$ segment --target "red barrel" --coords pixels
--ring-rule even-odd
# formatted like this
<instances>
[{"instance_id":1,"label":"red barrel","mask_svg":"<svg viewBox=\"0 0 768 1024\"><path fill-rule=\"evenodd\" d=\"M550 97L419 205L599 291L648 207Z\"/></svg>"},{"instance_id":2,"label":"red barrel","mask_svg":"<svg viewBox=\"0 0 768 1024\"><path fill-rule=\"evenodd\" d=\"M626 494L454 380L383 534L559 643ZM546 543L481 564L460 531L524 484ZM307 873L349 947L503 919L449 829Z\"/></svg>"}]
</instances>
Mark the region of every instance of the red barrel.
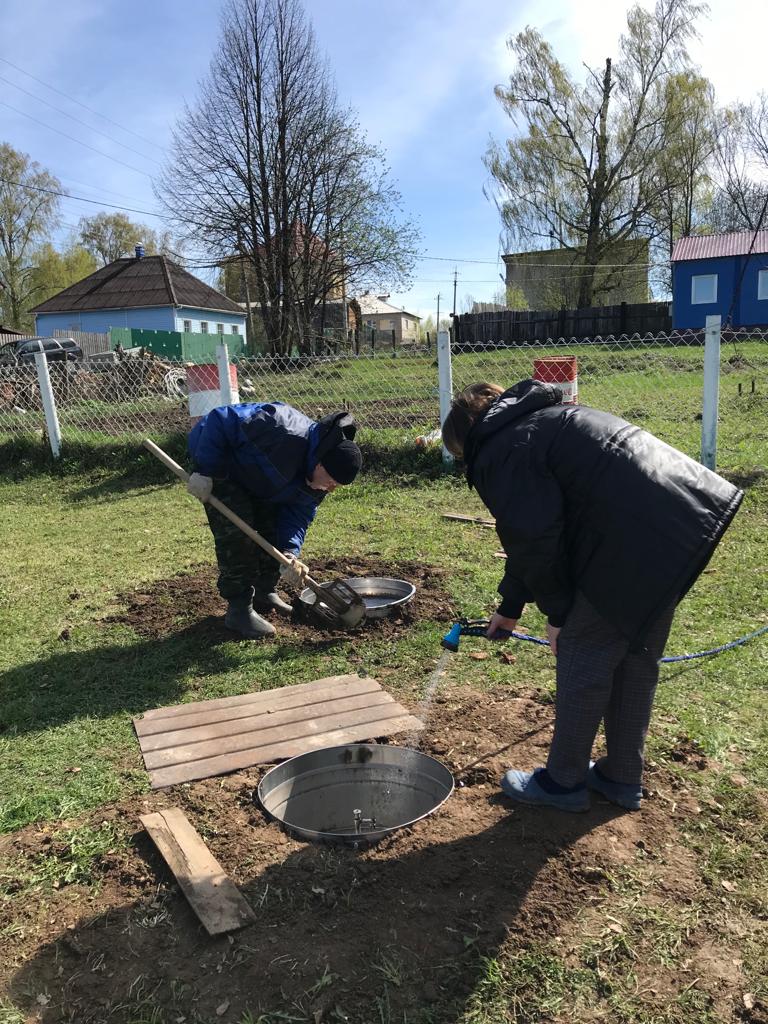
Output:
<instances>
[{"instance_id":1,"label":"red barrel","mask_svg":"<svg viewBox=\"0 0 768 1024\"><path fill-rule=\"evenodd\" d=\"M576 356L553 356L534 360L533 379L539 382L556 384L563 393L563 404L578 404L578 368Z\"/></svg>"},{"instance_id":2,"label":"red barrel","mask_svg":"<svg viewBox=\"0 0 768 1024\"><path fill-rule=\"evenodd\" d=\"M193 425L210 411L227 403L222 398L217 364L191 365L187 370L187 383L189 412ZM232 402L238 404L239 400L236 365L229 364L229 374L232 393Z\"/></svg>"}]
</instances>

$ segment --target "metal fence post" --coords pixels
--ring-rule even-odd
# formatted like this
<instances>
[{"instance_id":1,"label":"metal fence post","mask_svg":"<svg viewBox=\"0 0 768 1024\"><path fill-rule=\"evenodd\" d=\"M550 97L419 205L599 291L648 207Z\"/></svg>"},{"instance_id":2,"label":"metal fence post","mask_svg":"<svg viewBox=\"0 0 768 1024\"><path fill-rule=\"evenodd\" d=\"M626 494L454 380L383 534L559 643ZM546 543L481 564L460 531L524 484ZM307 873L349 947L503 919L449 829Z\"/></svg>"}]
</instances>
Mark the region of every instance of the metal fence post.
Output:
<instances>
[{"instance_id":1,"label":"metal fence post","mask_svg":"<svg viewBox=\"0 0 768 1024\"><path fill-rule=\"evenodd\" d=\"M718 417L720 365L721 316L706 316L704 360L704 376L701 443L701 463L713 471L716 467Z\"/></svg>"},{"instance_id":2,"label":"metal fence post","mask_svg":"<svg viewBox=\"0 0 768 1024\"><path fill-rule=\"evenodd\" d=\"M446 331L439 331L437 337L439 386L440 418L441 428L450 410L453 395L450 333ZM443 461L447 466L452 464L454 460L453 456L443 445Z\"/></svg>"},{"instance_id":3,"label":"metal fence post","mask_svg":"<svg viewBox=\"0 0 768 1024\"><path fill-rule=\"evenodd\" d=\"M234 404L235 400L232 387L229 368L229 355L226 343L222 343L217 346L217 359L219 384L221 399L221 405L226 406Z\"/></svg>"},{"instance_id":4,"label":"metal fence post","mask_svg":"<svg viewBox=\"0 0 768 1024\"><path fill-rule=\"evenodd\" d=\"M42 349L35 353L35 360L39 385L49 441L52 453L55 459L60 456L61 444L61 433L48 365L47 355Z\"/></svg>"}]
</instances>

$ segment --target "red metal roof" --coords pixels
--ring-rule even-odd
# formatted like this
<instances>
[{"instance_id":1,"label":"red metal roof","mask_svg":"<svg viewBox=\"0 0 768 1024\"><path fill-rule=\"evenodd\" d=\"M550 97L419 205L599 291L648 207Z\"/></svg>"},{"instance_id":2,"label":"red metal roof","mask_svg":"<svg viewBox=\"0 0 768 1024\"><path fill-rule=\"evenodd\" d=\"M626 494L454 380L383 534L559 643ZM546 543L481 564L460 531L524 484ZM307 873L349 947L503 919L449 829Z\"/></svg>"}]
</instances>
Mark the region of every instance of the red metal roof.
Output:
<instances>
[{"instance_id":1,"label":"red metal roof","mask_svg":"<svg viewBox=\"0 0 768 1024\"><path fill-rule=\"evenodd\" d=\"M757 232L753 246L752 242L755 235L753 231L734 232L725 234L702 236L691 236L680 238L675 244L671 258L672 262L744 255L750 252L760 254L768 253L768 229Z\"/></svg>"}]
</instances>

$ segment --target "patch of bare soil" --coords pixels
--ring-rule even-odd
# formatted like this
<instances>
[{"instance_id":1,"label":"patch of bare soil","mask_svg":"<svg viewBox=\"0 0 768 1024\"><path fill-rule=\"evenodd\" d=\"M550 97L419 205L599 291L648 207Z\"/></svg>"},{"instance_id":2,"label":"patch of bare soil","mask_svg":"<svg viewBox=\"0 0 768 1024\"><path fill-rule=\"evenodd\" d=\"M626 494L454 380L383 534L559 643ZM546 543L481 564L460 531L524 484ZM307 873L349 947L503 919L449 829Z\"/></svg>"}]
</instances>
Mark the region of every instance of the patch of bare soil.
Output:
<instances>
[{"instance_id":1,"label":"patch of bare soil","mask_svg":"<svg viewBox=\"0 0 768 1024\"><path fill-rule=\"evenodd\" d=\"M45 891L21 890L0 906L0 936L7 942L0 983L34 1021L118 1024L142 1020L239 1024L247 1010L253 1019L367 1023L414 1019L418 1011L430 1007L432 1021L451 1021L485 971L480 957L571 933L578 914L587 909L602 928L609 924L611 879L623 868L653 856L659 898L686 906L701 882L677 836L677 824L692 812L682 793L668 794L660 771L641 814L624 813L596 798L591 811L580 816L512 805L497 790L499 775L511 764L528 766L543 762L551 732L552 708L534 698L511 696L503 687L482 695L446 686L435 697L422 746L457 772L483 753L510 741L513 747L478 766L436 814L361 852L297 842L264 816L255 800L260 768L128 799L78 822L98 825L105 820L136 829L127 846L107 853L95 862L96 886L67 885ZM209 939L137 820L141 813L172 805L181 806L256 912L257 923L228 937ZM48 855L60 825L28 828L6 839L0 856L31 869ZM711 935L702 937L701 957L725 955ZM662 982L678 995L691 980L687 975ZM695 960L694 938L682 936Z\"/></svg>"},{"instance_id":2,"label":"patch of bare soil","mask_svg":"<svg viewBox=\"0 0 768 1024\"><path fill-rule=\"evenodd\" d=\"M313 559L312 572L321 581L342 577L380 576L407 580L416 586L416 594L411 603L394 610L389 618L367 620L353 632L323 628L303 622L296 612L290 621L272 614L268 615L278 628L277 642L292 638L300 641L315 638L320 632L329 637L376 635L395 638L406 632L413 623L421 620L454 621L456 612L444 587L444 571L412 562L388 564L371 557ZM226 605L216 591L216 569L209 565L200 565L188 573L158 581L146 587L118 595L118 600L126 609L106 620L130 625L141 636L151 638L167 636L196 623L212 643L235 639L236 635L224 628L223 619Z\"/></svg>"}]
</instances>

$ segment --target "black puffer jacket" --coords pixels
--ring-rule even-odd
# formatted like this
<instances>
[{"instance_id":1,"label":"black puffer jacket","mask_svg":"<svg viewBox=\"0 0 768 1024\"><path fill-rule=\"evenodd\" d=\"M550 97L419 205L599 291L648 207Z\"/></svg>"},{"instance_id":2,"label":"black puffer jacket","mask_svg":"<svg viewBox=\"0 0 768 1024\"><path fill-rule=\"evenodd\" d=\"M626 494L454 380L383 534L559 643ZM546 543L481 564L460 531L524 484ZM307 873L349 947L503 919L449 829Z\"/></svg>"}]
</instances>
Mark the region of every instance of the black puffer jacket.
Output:
<instances>
[{"instance_id":1,"label":"black puffer jacket","mask_svg":"<svg viewBox=\"0 0 768 1024\"><path fill-rule=\"evenodd\" d=\"M507 555L507 569L499 588L501 614L516 619L527 601L534 601L556 627L564 623L576 589L581 590L597 611L639 647L652 620L693 585L739 507L743 493L716 474L645 431L610 414L582 406L562 405L559 388L529 380L507 389L470 431L465 447L467 478L496 519L498 534Z\"/></svg>"}]
</instances>

